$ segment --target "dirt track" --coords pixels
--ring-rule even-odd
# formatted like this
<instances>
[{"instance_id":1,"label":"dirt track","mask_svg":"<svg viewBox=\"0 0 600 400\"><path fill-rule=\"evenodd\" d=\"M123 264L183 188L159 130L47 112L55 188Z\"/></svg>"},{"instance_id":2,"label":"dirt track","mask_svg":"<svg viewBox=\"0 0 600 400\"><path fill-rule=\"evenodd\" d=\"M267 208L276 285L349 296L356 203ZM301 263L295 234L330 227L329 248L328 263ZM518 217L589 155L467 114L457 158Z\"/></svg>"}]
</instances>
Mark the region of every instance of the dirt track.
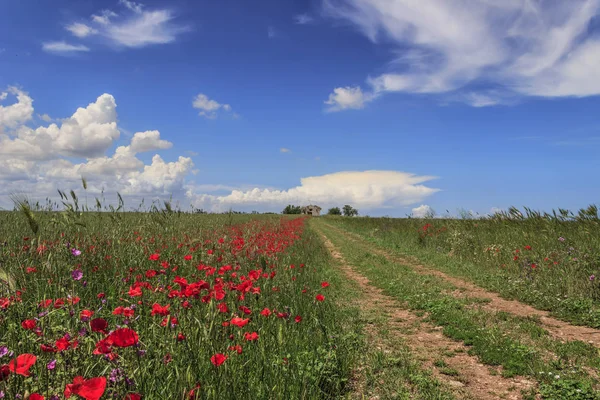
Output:
<instances>
[{"instance_id":1,"label":"dirt track","mask_svg":"<svg viewBox=\"0 0 600 400\"><path fill-rule=\"evenodd\" d=\"M498 294L479 287L474 284L420 264L413 259L398 256L369 244L369 249L374 253L382 256L390 260L410 267L416 272L422 274L433 275L443 279L461 290L451 293L457 297L472 297L485 298L491 300L480 307L490 311L501 311L524 317L538 317L542 327L548 331L553 337L564 341L578 340L600 347L600 330L582 326L576 326L549 316L549 312L540 310L515 300L505 300ZM342 230L334 226L327 224L328 228L335 231L354 243L364 243L364 239L353 233Z\"/></svg>"},{"instance_id":2,"label":"dirt track","mask_svg":"<svg viewBox=\"0 0 600 400\"><path fill-rule=\"evenodd\" d=\"M480 363L476 357L468 355L468 348L461 343L452 340L444 336L440 329L424 321L422 317L417 316L391 297L386 295L378 288L370 284L367 278L360 274L345 261L343 256L323 233L319 232L323 237L325 244L335 259L339 261L340 268L348 278L356 282L363 295L359 305L367 313L386 313L390 334L398 340L404 340L425 368L432 371L439 380L446 383L447 387L455 394L457 398L490 400L495 399L522 399L521 390L531 388L534 383L522 377L506 378L501 377L499 368L486 366ZM449 351L455 355L444 359L447 365L458 372L457 377L451 377L440 372L434 362ZM377 346L380 340L376 331L372 330L368 333Z\"/></svg>"}]
</instances>

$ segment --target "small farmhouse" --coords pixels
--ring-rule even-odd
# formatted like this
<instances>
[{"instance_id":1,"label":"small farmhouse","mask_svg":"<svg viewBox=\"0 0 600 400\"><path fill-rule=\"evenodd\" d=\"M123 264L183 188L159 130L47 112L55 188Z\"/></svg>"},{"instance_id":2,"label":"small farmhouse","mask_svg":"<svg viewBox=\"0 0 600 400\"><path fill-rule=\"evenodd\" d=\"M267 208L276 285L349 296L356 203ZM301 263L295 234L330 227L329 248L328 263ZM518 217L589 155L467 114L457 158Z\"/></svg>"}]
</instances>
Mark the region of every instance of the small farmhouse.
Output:
<instances>
[{"instance_id":1,"label":"small farmhouse","mask_svg":"<svg viewBox=\"0 0 600 400\"><path fill-rule=\"evenodd\" d=\"M301 214L316 216L318 216L320 215L321 207L320 207L316 205L309 205L301 208Z\"/></svg>"}]
</instances>

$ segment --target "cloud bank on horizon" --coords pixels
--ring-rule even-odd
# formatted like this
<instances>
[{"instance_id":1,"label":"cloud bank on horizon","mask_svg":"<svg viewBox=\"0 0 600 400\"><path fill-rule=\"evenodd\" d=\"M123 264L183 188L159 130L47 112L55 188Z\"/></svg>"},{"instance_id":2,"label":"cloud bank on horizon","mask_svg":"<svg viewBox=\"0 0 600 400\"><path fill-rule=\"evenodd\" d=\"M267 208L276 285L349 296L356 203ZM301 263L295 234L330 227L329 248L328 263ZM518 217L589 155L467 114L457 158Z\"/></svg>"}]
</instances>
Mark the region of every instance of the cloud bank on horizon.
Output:
<instances>
[{"instance_id":1,"label":"cloud bank on horizon","mask_svg":"<svg viewBox=\"0 0 600 400\"><path fill-rule=\"evenodd\" d=\"M600 8L600 0L542 1L516 0L492 1L436 0L428 1L406 0L323 0L323 11L326 16L342 21L355 28L375 44L389 47L394 54L384 73L367 77L365 86L348 86L335 88L325 103L327 111L338 111L363 108L365 104L387 93L412 93L438 95L444 101L461 101L476 107L481 107L514 102L518 97L533 96L549 98L591 96L600 94L600 39L591 28Z\"/></svg>"},{"instance_id":2,"label":"cloud bank on horizon","mask_svg":"<svg viewBox=\"0 0 600 400\"><path fill-rule=\"evenodd\" d=\"M89 193L94 194L116 192L138 199L145 197L174 198L211 211L224 211L233 208L279 211L286 204L318 203L324 207L347 203L364 210L404 207L424 200L439 190L423 184L436 178L397 171L347 171L302 178L299 186L284 190L257 188L238 190L229 187L231 194L219 195L203 193L199 190L208 188L190 179L195 165L190 157L179 156L175 161L167 162L158 154L154 154L148 164L139 159L139 154L170 149L174 144L163 139L159 131L153 130L134 133L128 145L117 145L120 138L115 98L109 94L103 94L85 107L80 107L69 117L50 124L48 118L34 119L33 99L22 89L11 87L0 93L0 101L14 98L12 105L0 105L0 203L5 207L10 207L10 194L34 194L32 198L56 197L56 190L80 189L82 176L87 180ZM36 122L40 124L36 128L29 127Z\"/></svg>"}]
</instances>

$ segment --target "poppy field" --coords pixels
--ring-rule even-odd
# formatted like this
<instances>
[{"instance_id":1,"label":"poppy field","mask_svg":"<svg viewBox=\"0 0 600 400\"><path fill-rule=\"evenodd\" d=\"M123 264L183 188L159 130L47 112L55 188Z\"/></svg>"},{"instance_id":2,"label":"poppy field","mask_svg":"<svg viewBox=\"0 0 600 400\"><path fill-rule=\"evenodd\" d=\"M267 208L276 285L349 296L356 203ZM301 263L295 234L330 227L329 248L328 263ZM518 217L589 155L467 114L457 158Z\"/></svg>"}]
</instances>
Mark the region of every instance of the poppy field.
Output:
<instances>
[{"instance_id":1,"label":"poppy field","mask_svg":"<svg viewBox=\"0 0 600 400\"><path fill-rule=\"evenodd\" d=\"M280 398L329 398L344 393L357 349L356 335L344 328L344 313L335 307L336 277L327 267L328 255L319 238L306 229L305 218L287 219L279 216L193 215L166 210L151 213L95 212L47 213L46 212L0 212L0 399L113 399Z\"/></svg>"}]
</instances>

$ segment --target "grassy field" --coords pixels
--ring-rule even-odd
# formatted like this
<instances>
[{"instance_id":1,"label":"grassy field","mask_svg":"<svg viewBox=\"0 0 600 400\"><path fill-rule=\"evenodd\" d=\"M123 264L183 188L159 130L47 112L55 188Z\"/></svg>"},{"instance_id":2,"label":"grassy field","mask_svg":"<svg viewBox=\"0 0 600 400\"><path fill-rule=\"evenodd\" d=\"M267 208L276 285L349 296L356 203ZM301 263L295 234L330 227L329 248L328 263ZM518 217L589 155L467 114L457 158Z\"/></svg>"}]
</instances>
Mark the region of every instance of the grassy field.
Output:
<instances>
[{"instance_id":1,"label":"grassy field","mask_svg":"<svg viewBox=\"0 0 600 400\"><path fill-rule=\"evenodd\" d=\"M600 352L591 342L560 338L538 317L494 310L485 296L472 296L439 275L427 274L415 267L416 261L495 293L524 302L571 323L600 327L599 287L595 278L600 272L600 230L596 221L562 221L545 219L501 220L428 220L373 218L293 218L274 215L188 214L165 208L142 213L82 211L76 207L64 212L0 212L0 398L43 399L79 398L90 399L318 399L322 398L441 399L491 399L496 398L597 399Z\"/></svg>"},{"instance_id":2,"label":"grassy field","mask_svg":"<svg viewBox=\"0 0 600 400\"><path fill-rule=\"evenodd\" d=\"M543 310L548 310L560 318L578 324L600 328L600 222L597 218L565 221L559 219L538 217L511 220L507 219L401 219L379 218L328 218L330 223L355 233L374 244L380 245L387 249L415 257L421 261L447 273L467 279L481 286L497 292L508 298L514 298Z\"/></svg>"}]
</instances>

